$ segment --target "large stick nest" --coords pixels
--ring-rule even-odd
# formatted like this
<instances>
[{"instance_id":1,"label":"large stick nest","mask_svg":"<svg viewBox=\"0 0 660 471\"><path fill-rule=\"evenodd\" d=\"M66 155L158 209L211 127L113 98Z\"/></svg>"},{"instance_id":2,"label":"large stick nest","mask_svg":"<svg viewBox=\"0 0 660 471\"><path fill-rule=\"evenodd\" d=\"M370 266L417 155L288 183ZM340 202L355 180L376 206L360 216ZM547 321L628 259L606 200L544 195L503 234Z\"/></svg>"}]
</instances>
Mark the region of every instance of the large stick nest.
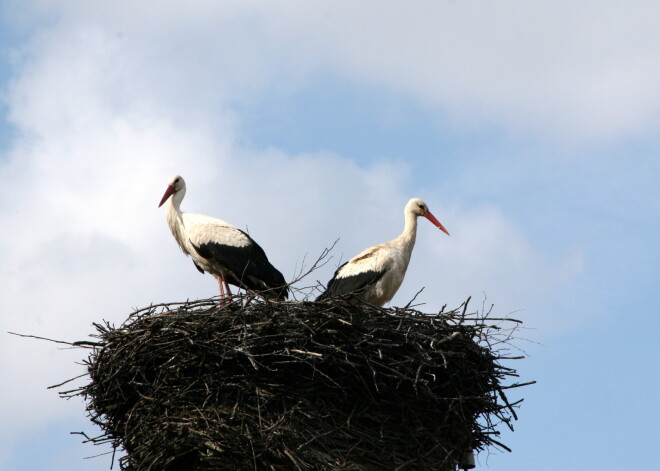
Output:
<instances>
[{"instance_id":1,"label":"large stick nest","mask_svg":"<svg viewBox=\"0 0 660 471\"><path fill-rule=\"evenodd\" d=\"M344 303L268 302L238 296L224 306L213 300L153 306L137 311L120 327L96 323L98 342L80 342L92 348L87 362L91 381L80 389L60 393L65 396L84 396L91 419L105 432L93 442L109 442L127 452L119 461L122 470L454 470L464 452L492 447L509 449L496 440L498 424L510 425L516 413L502 391L521 384L503 384L516 376L515 371L500 364L507 356L508 342L518 322L490 318L460 310L428 315L409 308L387 309Z\"/></svg>"}]
</instances>

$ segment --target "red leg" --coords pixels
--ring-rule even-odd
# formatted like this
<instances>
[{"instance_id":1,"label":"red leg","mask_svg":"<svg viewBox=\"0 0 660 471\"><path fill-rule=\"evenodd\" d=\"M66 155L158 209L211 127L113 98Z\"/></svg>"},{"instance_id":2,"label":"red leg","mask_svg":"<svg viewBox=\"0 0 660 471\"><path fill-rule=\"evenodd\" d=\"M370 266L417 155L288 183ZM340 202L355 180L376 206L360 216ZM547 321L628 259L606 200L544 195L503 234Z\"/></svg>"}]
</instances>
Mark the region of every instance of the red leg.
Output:
<instances>
[{"instance_id":1,"label":"red leg","mask_svg":"<svg viewBox=\"0 0 660 471\"><path fill-rule=\"evenodd\" d=\"M220 291L220 298L221 300L225 298L226 294L225 295L224 285L224 281L222 277L220 276L216 276L216 278L217 278Z\"/></svg>"}]
</instances>

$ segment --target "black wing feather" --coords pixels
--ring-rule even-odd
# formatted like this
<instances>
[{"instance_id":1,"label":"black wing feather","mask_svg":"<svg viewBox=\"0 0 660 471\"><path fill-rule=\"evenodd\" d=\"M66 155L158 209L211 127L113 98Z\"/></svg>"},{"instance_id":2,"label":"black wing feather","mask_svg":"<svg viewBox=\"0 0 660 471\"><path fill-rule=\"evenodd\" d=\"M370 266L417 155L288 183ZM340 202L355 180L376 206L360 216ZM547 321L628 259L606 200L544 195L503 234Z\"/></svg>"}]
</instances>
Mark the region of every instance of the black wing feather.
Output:
<instances>
[{"instance_id":1,"label":"black wing feather","mask_svg":"<svg viewBox=\"0 0 660 471\"><path fill-rule=\"evenodd\" d=\"M338 277L339 271L349 262L346 262L337 269L333 277L328 284L326 290L315 300L318 302L326 299L350 295L358 295L364 291L369 286L377 282L385 274L385 270L379 271L371 270L359 273L351 276L343 277Z\"/></svg>"},{"instance_id":2,"label":"black wing feather","mask_svg":"<svg viewBox=\"0 0 660 471\"><path fill-rule=\"evenodd\" d=\"M203 269L193 260L193 262L198 271L203 274L205 273Z\"/></svg>"},{"instance_id":3,"label":"black wing feather","mask_svg":"<svg viewBox=\"0 0 660 471\"><path fill-rule=\"evenodd\" d=\"M240 231L248 237L251 243L246 246L239 247L211 242L193 246L199 255L220 265L228 272L227 282L241 288L256 291L272 290L274 297L281 300L287 299L289 289L283 276L269 261L263 249L252 239L242 231Z\"/></svg>"}]
</instances>

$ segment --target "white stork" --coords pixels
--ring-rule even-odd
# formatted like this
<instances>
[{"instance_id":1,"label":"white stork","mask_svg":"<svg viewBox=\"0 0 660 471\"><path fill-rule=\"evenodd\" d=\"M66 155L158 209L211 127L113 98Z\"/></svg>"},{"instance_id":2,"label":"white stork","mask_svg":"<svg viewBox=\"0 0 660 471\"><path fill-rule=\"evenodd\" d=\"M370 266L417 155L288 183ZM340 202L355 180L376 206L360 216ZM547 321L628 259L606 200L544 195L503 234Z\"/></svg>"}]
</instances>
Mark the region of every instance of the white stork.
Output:
<instances>
[{"instance_id":1,"label":"white stork","mask_svg":"<svg viewBox=\"0 0 660 471\"><path fill-rule=\"evenodd\" d=\"M186 184L181 176L175 175L169 180L167 188L160 202L159 207L167 201L166 211L167 221L173 235L182 251L191 257L195 266L201 273L208 272L217 278L220 290L220 298L223 299L231 295L229 283L244 289L259 292L267 297L283 300L288 297L288 288L282 274L271 264L262 248L247 234L225 221L204 215L181 212L180 206L186 192Z\"/></svg>"},{"instance_id":2,"label":"white stork","mask_svg":"<svg viewBox=\"0 0 660 471\"><path fill-rule=\"evenodd\" d=\"M405 226L402 234L391 241L368 248L339 267L328 284L326 289L315 301L321 301L326 299L348 295L353 295L358 299L380 307L390 301L397 291L403 280L410 260L416 237L417 225L417 217L424 216L449 236L448 232L429 210L427 206L421 199L413 198L407 204L404 211L405 219Z\"/></svg>"}]
</instances>

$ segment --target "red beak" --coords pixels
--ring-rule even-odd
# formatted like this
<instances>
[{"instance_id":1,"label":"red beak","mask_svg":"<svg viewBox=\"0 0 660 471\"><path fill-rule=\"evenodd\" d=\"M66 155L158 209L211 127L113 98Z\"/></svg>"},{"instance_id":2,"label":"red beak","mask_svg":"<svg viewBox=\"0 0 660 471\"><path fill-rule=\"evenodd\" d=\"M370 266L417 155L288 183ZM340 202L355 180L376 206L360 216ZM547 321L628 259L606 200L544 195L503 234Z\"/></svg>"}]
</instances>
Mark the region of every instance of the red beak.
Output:
<instances>
[{"instance_id":1,"label":"red beak","mask_svg":"<svg viewBox=\"0 0 660 471\"><path fill-rule=\"evenodd\" d=\"M175 190L173 185L169 185L160 202L158 206L159 207L161 207L167 200L171 195L175 193Z\"/></svg>"},{"instance_id":2,"label":"red beak","mask_svg":"<svg viewBox=\"0 0 660 471\"><path fill-rule=\"evenodd\" d=\"M439 221L433 215L430 211L427 211L424 215L427 219L444 232L448 235L450 235L449 233Z\"/></svg>"}]
</instances>

